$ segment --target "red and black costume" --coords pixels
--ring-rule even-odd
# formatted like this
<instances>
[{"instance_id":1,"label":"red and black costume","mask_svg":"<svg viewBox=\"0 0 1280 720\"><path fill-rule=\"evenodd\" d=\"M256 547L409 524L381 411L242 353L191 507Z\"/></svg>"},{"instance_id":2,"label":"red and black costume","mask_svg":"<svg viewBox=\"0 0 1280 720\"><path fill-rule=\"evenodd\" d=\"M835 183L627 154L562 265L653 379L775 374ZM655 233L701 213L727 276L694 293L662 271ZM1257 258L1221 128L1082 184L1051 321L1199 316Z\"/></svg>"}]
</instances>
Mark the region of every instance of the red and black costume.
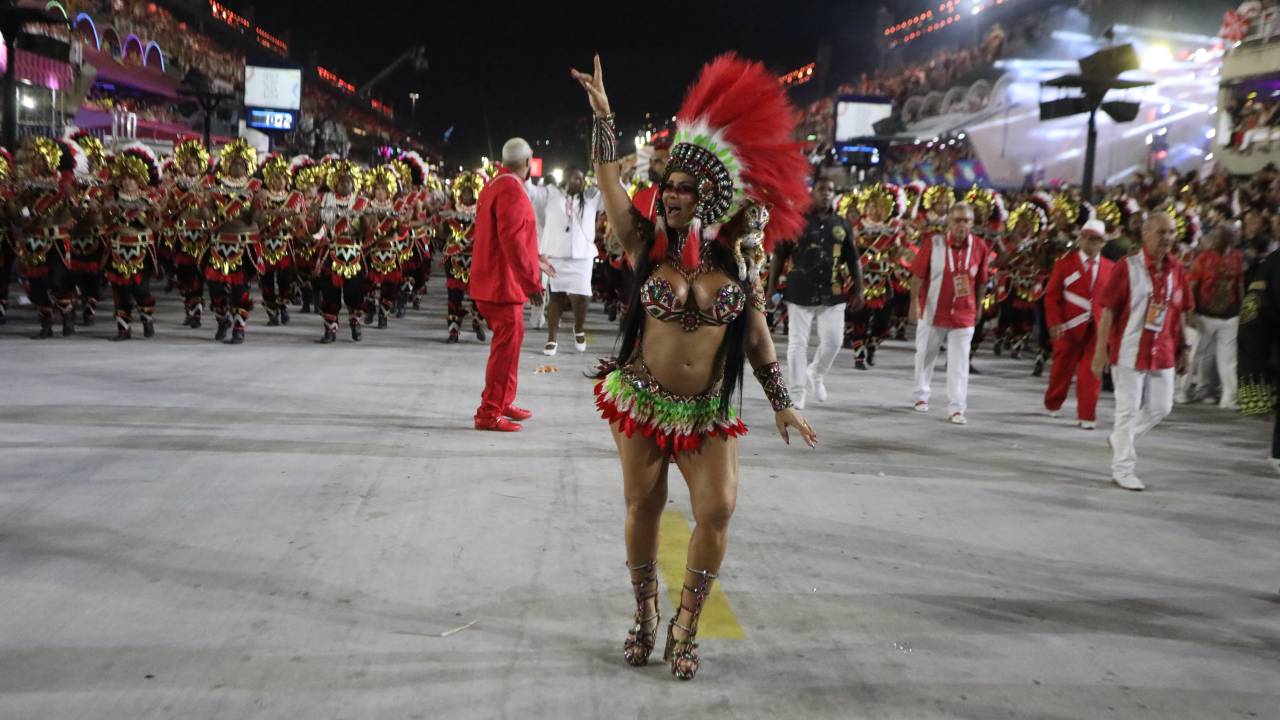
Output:
<instances>
[{"instance_id":1,"label":"red and black costume","mask_svg":"<svg viewBox=\"0 0 1280 720\"><path fill-rule=\"evenodd\" d=\"M443 199L443 192L438 178L432 176L426 162L417 152L408 151L401 154L396 161L404 191L401 200L402 221L408 232L408 249L401 268L403 276L395 317L402 318L405 314L406 306L411 305L416 311L420 306L420 296L426 293L433 263L432 246L438 227L438 220L433 211L433 196Z\"/></svg>"},{"instance_id":2,"label":"red and black costume","mask_svg":"<svg viewBox=\"0 0 1280 720\"><path fill-rule=\"evenodd\" d=\"M168 194L165 210L165 231L171 242L170 255L173 264L177 290L182 294L185 312L184 326L194 328L201 327L205 279L201 269L209 249L209 233L210 209L208 203L208 188L212 180L208 174L209 155L199 140L188 139L178 143L174 149L174 164L178 173Z\"/></svg>"},{"instance_id":3,"label":"red and black costume","mask_svg":"<svg viewBox=\"0 0 1280 720\"><path fill-rule=\"evenodd\" d=\"M453 182L454 209L444 215L443 231L445 235L444 264L446 273L448 342L456 344L459 340L461 323L467 314L466 305L471 279L471 266L476 214L479 194L484 185L484 179L479 173L467 172L459 175ZM472 330L481 342L485 341L485 334L482 322L484 318L478 305L472 300L469 304L472 315ZM464 204L464 190L471 190L471 204Z\"/></svg>"},{"instance_id":4,"label":"red and black costume","mask_svg":"<svg viewBox=\"0 0 1280 720\"><path fill-rule=\"evenodd\" d=\"M319 208L320 218L323 224L321 244L317 253L317 272L322 296L321 305L324 322L324 334L320 342L328 343L336 341L338 318L345 303L347 309L353 342L361 340L365 299L368 283L364 254L364 241L360 226L360 220L367 208L367 201L359 192L361 175L359 169L349 161L340 161L333 164L328 174L328 184L333 190L323 195ZM337 189L340 183L350 180L351 188L341 195Z\"/></svg>"},{"instance_id":5,"label":"red and black costume","mask_svg":"<svg viewBox=\"0 0 1280 720\"><path fill-rule=\"evenodd\" d=\"M306 221L307 201L302 192L289 189L292 181L288 162L281 156L272 156L263 166L264 187L254 197L254 213L259 232L262 255L262 271L259 277L259 286L270 326L286 325L289 321L288 305L295 293L296 279L295 238L307 235ZM277 190L270 189L273 185L281 188Z\"/></svg>"},{"instance_id":6,"label":"red and black costume","mask_svg":"<svg viewBox=\"0 0 1280 720\"><path fill-rule=\"evenodd\" d=\"M6 148L0 148L0 208L4 213L3 221L0 221L0 324L5 324L7 317L9 287L16 256L13 236L10 230L9 212L12 207L10 203L15 196L16 190L13 181L14 170L12 157Z\"/></svg>"},{"instance_id":7,"label":"red and black costume","mask_svg":"<svg viewBox=\"0 0 1280 720\"><path fill-rule=\"evenodd\" d=\"M123 149L113 158L110 171L111 185L104 190L98 210L107 242L106 276L112 289L118 340L131 339L132 314L135 309L139 311L145 338L154 335L154 314L156 302L150 290L151 279L158 266L155 230L162 224L157 209L161 196L157 188L160 181L159 164L153 153L143 145L135 143ZM134 187L125 189L127 181L132 181Z\"/></svg>"},{"instance_id":8,"label":"red and black costume","mask_svg":"<svg viewBox=\"0 0 1280 720\"><path fill-rule=\"evenodd\" d=\"M222 148L216 182L208 188L214 230L211 235L208 254L203 269L209 290L210 306L217 320L216 341L223 341L230 329L230 345L244 342L247 321L254 306L251 289L254 278L263 271L260 237L252 219L254 197L261 189L261 182L250 177L256 164L256 150L242 138ZM243 164L243 174L232 175L233 166Z\"/></svg>"},{"instance_id":9,"label":"red and black costume","mask_svg":"<svg viewBox=\"0 0 1280 720\"><path fill-rule=\"evenodd\" d=\"M72 231L77 221L72 211L76 201L72 162L64 143L41 137L31 140L33 171L38 175L28 180L13 199L14 239L20 274L29 299L37 310L41 328L35 339L51 338L55 309L62 317L62 336L74 335L74 292L69 270Z\"/></svg>"},{"instance_id":10,"label":"red and black costume","mask_svg":"<svg viewBox=\"0 0 1280 720\"><path fill-rule=\"evenodd\" d=\"M365 185L370 198L361 221L365 240L369 287L377 306L377 328L387 328L389 316L398 310L404 276L402 265L412 253L409 243L409 231L404 222L405 209L409 197L397 198L400 177L388 164L369 170L365 176Z\"/></svg>"},{"instance_id":11,"label":"red and black costume","mask_svg":"<svg viewBox=\"0 0 1280 720\"><path fill-rule=\"evenodd\" d=\"M898 219L905 210L905 198L897 186L877 184L866 189L857 200L860 217L853 228L862 272L864 306L858 311L848 311L846 322L846 343L854 350L855 368L864 370L874 365L875 352L882 341L888 337L892 328L892 301L896 295L894 281L896 264L894 260L899 250L902 233ZM869 217L873 203L883 221L873 220Z\"/></svg>"},{"instance_id":12,"label":"red and black costume","mask_svg":"<svg viewBox=\"0 0 1280 720\"><path fill-rule=\"evenodd\" d=\"M93 323L100 297L103 273L102 260L106 239L105 235L106 229L92 220L96 215L89 212L105 192L108 179L104 147L101 140L81 130L70 137L70 144L84 156L87 170L84 174L76 176L79 191L78 202L84 215L73 231L70 268L73 285L83 305L82 322L87 326Z\"/></svg>"}]
</instances>

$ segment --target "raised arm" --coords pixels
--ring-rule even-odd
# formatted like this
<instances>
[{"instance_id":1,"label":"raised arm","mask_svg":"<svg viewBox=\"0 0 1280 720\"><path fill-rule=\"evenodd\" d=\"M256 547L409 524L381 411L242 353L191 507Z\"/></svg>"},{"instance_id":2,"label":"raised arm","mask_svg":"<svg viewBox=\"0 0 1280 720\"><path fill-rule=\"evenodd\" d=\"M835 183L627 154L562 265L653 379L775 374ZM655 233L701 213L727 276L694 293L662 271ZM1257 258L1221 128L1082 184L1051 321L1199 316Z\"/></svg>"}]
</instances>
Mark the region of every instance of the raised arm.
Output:
<instances>
[{"instance_id":1,"label":"raised arm","mask_svg":"<svg viewBox=\"0 0 1280 720\"><path fill-rule=\"evenodd\" d=\"M591 75L571 68L571 75L586 91L594 115L591 152L593 164L605 211L611 228L633 261L643 252L643 241L631 213L631 200L621 182L621 166L615 122L604 87L600 57L597 53L594 57L594 70Z\"/></svg>"}]
</instances>

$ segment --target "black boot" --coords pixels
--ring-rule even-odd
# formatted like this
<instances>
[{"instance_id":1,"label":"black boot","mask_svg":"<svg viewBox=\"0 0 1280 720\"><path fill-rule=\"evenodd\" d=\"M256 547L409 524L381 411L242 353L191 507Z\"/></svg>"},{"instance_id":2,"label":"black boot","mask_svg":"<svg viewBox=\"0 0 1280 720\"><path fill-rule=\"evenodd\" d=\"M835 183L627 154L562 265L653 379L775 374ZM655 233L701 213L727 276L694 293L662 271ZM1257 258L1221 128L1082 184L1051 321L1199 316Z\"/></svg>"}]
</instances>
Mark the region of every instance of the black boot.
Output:
<instances>
[{"instance_id":1,"label":"black boot","mask_svg":"<svg viewBox=\"0 0 1280 720\"><path fill-rule=\"evenodd\" d=\"M322 344L327 344L335 342L337 334L338 324L336 321L331 322L326 320L324 323L324 333L322 337L318 342Z\"/></svg>"},{"instance_id":2,"label":"black boot","mask_svg":"<svg viewBox=\"0 0 1280 720\"><path fill-rule=\"evenodd\" d=\"M95 309L91 306L86 305L82 313L82 325L87 327L93 325L95 321Z\"/></svg>"},{"instance_id":3,"label":"black boot","mask_svg":"<svg viewBox=\"0 0 1280 720\"><path fill-rule=\"evenodd\" d=\"M412 302L412 309L416 310L420 310L420 299L418 295L414 295Z\"/></svg>"},{"instance_id":4,"label":"black boot","mask_svg":"<svg viewBox=\"0 0 1280 720\"><path fill-rule=\"evenodd\" d=\"M198 304L192 309L189 327L196 329L201 327L202 313L202 305Z\"/></svg>"},{"instance_id":5,"label":"black boot","mask_svg":"<svg viewBox=\"0 0 1280 720\"><path fill-rule=\"evenodd\" d=\"M226 343L233 345L238 345L243 343L245 339L245 335L246 319L242 316L237 314L232 324L231 338Z\"/></svg>"},{"instance_id":6,"label":"black boot","mask_svg":"<svg viewBox=\"0 0 1280 720\"><path fill-rule=\"evenodd\" d=\"M871 367L875 367L875 355L877 347L875 344L867 344L866 364Z\"/></svg>"},{"instance_id":7,"label":"black boot","mask_svg":"<svg viewBox=\"0 0 1280 720\"><path fill-rule=\"evenodd\" d=\"M485 342L487 338L483 325L479 318L473 318L472 327L476 337L481 342Z\"/></svg>"},{"instance_id":8,"label":"black boot","mask_svg":"<svg viewBox=\"0 0 1280 720\"><path fill-rule=\"evenodd\" d=\"M304 293L301 304L301 308L300 312L304 314L308 314L312 311L310 293Z\"/></svg>"},{"instance_id":9,"label":"black boot","mask_svg":"<svg viewBox=\"0 0 1280 720\"><path fill-rule=\"evenodd\" d=\"M35 335L31 336L32 339L47 339L53 337L52 322L52 316L46 316L42 314L39 319L40 321L40 331Z\"/></svg>"},{"instance_id":10,"label":"black boot","mask_svg":"<svg viewBox=\"0 0 1280 720\"><path fill-rule=\"evenodd\" d=\"M396 319L403 319L406 315L406 303L402 300L398 300L396 304L395 315Z\"/></svg>"},{"instance_id":11,"label":"black boot","mask_svg":"<svg viewBox=\"0 0 1280 720\"><path fill-rule=\"evenodd\" d=\"M116 319L117 327L117 335L110 340L114 342L127 340L131 340L131 329L129 319L117 315Z\"/></svg>"},{"instance_id":12,"label":"black boot","mask_svg":"<svg viewBox=\"0 0 1280 720\"><path fill-rule=\"evenodd\" d=\"M1002 355L1004 347L1004 342L1003 338L997 338L995 342L993 347L993 351L994 355L998 357Z\"/></svg>"},{"instance_id":13,"label":"black boot","mask_svg":"<svg viewBox=\"0 0 1280 720\"><path fill-rule=\"evenodd\" d=\"M1032 374L1035 377L1041 377L1044 372L1046 364L1046 358L1045 353L1042 351L1037 354L1034 367Z\"/></svg>"},{"instance_id":14,"label":"black boot","mask_svg":"<svg viewBox=\"0 0 1280 720\"><path fill-rule=\"evenodd\" d=\"M226 339L228 332L231 328L232 323L230 319L219 317L217 320L217 325L214 340L218 342L222 342Z\"/></svg>"},{"instance_id":15,"label":"black boot","mask_svg":"<svg viewBox=\"0 0 1280 720\"><path fill-rule=\"evenodd\" d=\"M283 325L287 325L290 321L290 317L287 305L282 304L279 308L280 324Z\"/></svg>"},{"instance_id":16,"label":"black boot","mask_svg":"<svg viewBox=\"0 0 1280 720\"><path fill-rule=\"evenodd\" d=\"M388 314L386 308L380 306L378 313L377 328L380 329L386 329L388 326Z\"/></svg>"},{"instance_id":17,"label":"black boot","mask_svg":"<svg viewBox=\"0 0 1280 720\"><path fill-rule=\"evenodd\" d=\"M267 311L269 319L267 325L272 327L281 325L279 318L278 313L269 309Z\"/></svg>"},{"instance_id":18,"label":"black boot","mask_svg":"<svg viewBox=\"0 0 1280 720\"><path fill-rule=\"evenodd\" d=\"M362 339L362 326L361 319L357 316L352 316L350 319L350 327L352 340L359 343Z\"/></svg>"},{"instance_id":19,"label":"black boot","mask_svg":"<svg viewBox=\"0 0 1280 720\"><path fill-rule=\"evenodd\" d=\"M68 309L62 312L62 337L69 337L75 334L75 317L73 309Z\"/></svg>"},{"instance_id":20,"label":"black boot","mask_svg":"<svg viewBox=\"0 0 1280 720\"><path fill-rule=\"evenodd\" d=\"M141 315L141 319L143 326L144 337L149 338L153 337L155 333L154 321L154 317L153 313L143 312Z\"/></svg>"}]
</instances>

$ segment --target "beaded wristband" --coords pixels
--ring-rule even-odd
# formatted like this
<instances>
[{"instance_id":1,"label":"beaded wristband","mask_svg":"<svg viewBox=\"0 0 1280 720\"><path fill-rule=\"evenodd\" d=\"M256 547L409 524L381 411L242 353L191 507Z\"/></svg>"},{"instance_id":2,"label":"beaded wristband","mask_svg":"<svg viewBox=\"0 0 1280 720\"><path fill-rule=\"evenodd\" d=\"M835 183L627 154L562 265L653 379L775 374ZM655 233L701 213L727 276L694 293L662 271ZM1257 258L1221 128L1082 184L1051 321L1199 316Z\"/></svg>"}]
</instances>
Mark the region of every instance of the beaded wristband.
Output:
<instances>
[{"instance_id":1,"label":"beaded wristband","mask_svg":"<svg viewBox=\"0 0 1280 720\"><path fill-rule=\"evenodd\" d=\"M605 164L618 161L619 140L615 124L615 114L611 113L605 116L593 115L593 127L591 139L591 161L596 164Z\"/></svg>"},{"instance_id":2,"label":"beaded wristband","mask_svg":"<svg viewBox=\"0 0 1280 720\"><path fill-rule=\"evenodd\" d=\"M793 406L792 401L779 364L776 360L775 362L755 370L754 375L761 385L775 412L779 412Z\"/></svg>"}]
</instances>

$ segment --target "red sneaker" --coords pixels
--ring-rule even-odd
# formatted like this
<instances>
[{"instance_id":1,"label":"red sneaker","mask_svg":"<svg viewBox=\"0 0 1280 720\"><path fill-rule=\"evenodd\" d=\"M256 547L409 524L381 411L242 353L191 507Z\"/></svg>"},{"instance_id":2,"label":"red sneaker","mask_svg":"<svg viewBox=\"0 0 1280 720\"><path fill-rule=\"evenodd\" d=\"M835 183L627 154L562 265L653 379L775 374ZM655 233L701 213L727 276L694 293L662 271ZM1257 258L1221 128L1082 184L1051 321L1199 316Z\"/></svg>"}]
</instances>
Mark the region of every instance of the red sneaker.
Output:
<instances>
[{"instance_id":1,"label":"red sneaker","mask_svg":"<svg viewBox=\"0 0 1280 720\"><path fill-rule=\"evenodd\" d=\"M507 418L518 421L524 421L533 417L533 413L529 410L510 405L502 411L502 415Z\"/></svg>"},{"instance_id":2,"label":"red sneaker","mask_svg":"<svg viewBox=\"0 0 1280 720\"><path fill-rule=\"evenodd\" d=\"M523 429L521 425L502 417L487 419L477 417L474 420L475 429L502 432L517 432Z\"/></svg>"}]
</instances>

